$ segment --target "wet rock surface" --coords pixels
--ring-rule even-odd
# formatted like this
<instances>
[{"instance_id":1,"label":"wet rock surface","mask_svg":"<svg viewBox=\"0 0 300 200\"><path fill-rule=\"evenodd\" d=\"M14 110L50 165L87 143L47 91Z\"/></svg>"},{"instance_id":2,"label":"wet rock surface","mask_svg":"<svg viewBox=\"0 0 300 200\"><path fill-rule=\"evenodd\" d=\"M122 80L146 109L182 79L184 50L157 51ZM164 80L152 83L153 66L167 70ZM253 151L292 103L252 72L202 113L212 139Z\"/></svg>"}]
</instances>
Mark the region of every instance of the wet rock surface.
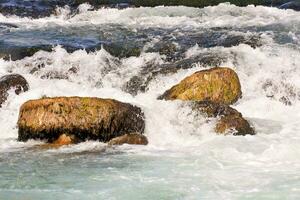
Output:
<instances>
[{"instance_id":1,"label":"wet rock surface","mask_svg":"<svg viewBox=\"0 0 300 200\"><path fill-rule=\"evenodd\" d=\"M133 134L128 134L121 136L117 137L113 139L108 142L108 145L121 145L125 144L136 145L146 145L148 144L148 140L147 137L141 134L137 133L131 133Z\"/></svg>"},{"instance_id":2,"label":"wet rock surface","mask_svg":"<svg viewBox=\"0 0 300 200\"><path fill-rule=\"evenodd\" d=\"M26 141L29 139L36 139L45 140L51 143L57 140L63 134L74 137L78 142L88 140L98 140L103 142L107 142L116 137L124 135L131 132L143 133L145 128L144 115L140 108L129 104L110 99L106 99L82 97L59 97L55 98L45 98L37 100L32 100L24 103L20 109L18 124L19 130L18 139L21 141Z\"/></svg>"},{"instance_id":3,"label":"wet rock surface","mask_svg":"<svg viewBox=\"0 0 300 200\"><path fill-rule=\"evenodd\" d=\"M52 50L52 46L48 45L32 46L7 46L0 43L0 54L4 60L11 60L13 61L22 59L26 57L29 57L35 54L36 52L41 51L46 51L50 52Z\"/></svg>"},{"instance_id":4,"label":"wet rock surface","mask_svg":"<svg viewBox=\"0 0 300 200\"><path fill-rule=\"evenodd\" d=\"M217 118L217 123L215 127L215 129L216 133L225 135L230 134L238 136L243 136L248 134L250 135L254 135L255 131L253 127L251 126L247 120L243 118L242 114L235 109L227 105L215 103L208 101L201 101L199 102L194 102L190 104L193 110L199 112L206 117L211 118Z\"/></svg>"},{"instance_id":5,"label":"wet rock surface","mask_svg":"<svg viewBox=\"0 0 300 200\"><path fill-rule=\"evenodd\" d=\"M25 78L22 76L18 74L9 74L11 75L6 75L1 77L0 80L0 106L1 108L1 104L5 102L7 99L8 95L8 91L12 89L13 89L16 95L20 94L20 93L28 91L29 87L29 85Z\"/></svg>"}]
</instances>

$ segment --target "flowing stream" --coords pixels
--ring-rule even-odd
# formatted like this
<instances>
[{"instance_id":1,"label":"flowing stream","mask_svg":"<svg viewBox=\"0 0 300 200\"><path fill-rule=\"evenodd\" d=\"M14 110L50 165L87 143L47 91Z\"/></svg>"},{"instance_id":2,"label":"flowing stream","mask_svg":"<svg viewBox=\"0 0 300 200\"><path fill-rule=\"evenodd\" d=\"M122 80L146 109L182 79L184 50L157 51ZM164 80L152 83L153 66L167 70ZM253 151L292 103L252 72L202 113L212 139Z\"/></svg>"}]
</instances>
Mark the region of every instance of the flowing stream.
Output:
<instances>
[{"instance_id":1,"label":"flowing stream","mask_svg":"<svg viewBox=\"0 0 300 200\"><path fill-rule=\"evenodd\" d=\"M239 7L227 4L203 8L177 7L131 8L120 9L114 8L101 8L93 9L89 4L82 4L74 14L68 7L59 7L52 16L36 18L0 15L0 53L12 52L11 59L0 59L0 76L12 73L22 74L29 82L30 90L17 96L11 91L8 99L0 109L0 199L73 199L223 199L300 199L300 12L260 6ZM27 100L40 98L45 95L50 97L59 96L89 96L115 99L142 107L146 117L146 127L145 134L149 140L149 146L135 146L125 145L108 149L104 143L90 141L54 149L35 148L39 141L31 141L24 143L17 141L18 130L16 126L20 107ZM239 76L242 86L243 96L233 107L239 110L256 129L257 135L241 137L216 135L213 128L215 121L208 121L195 113L179 101L157 101L158 96L185 77L197 71L215 66L226 66L235 70ZM32 54L27 55L28 48L35 49Z\"/></svg>"}]
</instances>

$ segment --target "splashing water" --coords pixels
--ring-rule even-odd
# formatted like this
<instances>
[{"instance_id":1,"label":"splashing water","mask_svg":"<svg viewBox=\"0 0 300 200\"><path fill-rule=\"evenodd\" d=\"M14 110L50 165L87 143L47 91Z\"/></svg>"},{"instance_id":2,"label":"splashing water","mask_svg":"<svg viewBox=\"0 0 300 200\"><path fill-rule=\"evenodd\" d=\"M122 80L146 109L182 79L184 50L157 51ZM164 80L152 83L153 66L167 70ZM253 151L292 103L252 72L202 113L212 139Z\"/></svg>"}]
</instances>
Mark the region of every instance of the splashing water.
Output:
<instances>
[{"instance_id":1,"label":"splashing water","mask_svg":"<svg viewBox=\"0 0 300 200\"><path fill-rule=\"evenodd\" d=\"M222 4L214 7L207 7L202 9L181 7L129 8L122 10L107 8L91 11L88 5L81 6L77 15L71 15L67 8L59 8L57 15L37 19L0 15L0 24L5 22L4 29L0 28L0 46L8 46L15 49L22 47L48 45L52 46L48 51L41 50L33 55L15 61L0 59L0 75L11 73L19 73L29 81L30 90L16 97L12 91L0 110L1 131L0 136L0 199L202 199L300 199L300 193L300 67L300 50L299 46L300 30L300 12L272 8L250 6L243 8L228 4ZM109 148L98 142L88 142L49 150L34 148L39 142L32 141L25 143L18 142L16 125L20 105L28 100L45 96L93 96L105 98L112 98L139 106L144 110L146 118L146 135L150 141L147 147L127 146ZM234 105L255 127L257 135L241 137L227 136L217 136L213 130L214 121L207 122L177 101L173 102L160 101L155 99L166 90L187 76L199 70L214 66L198 61L203 55L222 56L219 65L231 67L238 73L242 85L243 97ZM155 70L174 65L181 61L187 62L189 67L178 69L176 73L159 73L148 82L144 91L138 90L134 96L126 92L123 87L133 78L151 74ZM126 47L124 53L138 47L138 55L112 54L109 44L118 44L116 49ZM169 56L159 48L166 43L175 45L173 54ZM66 47L73 47L71 51Z\"/></svg>"}]
</instances>

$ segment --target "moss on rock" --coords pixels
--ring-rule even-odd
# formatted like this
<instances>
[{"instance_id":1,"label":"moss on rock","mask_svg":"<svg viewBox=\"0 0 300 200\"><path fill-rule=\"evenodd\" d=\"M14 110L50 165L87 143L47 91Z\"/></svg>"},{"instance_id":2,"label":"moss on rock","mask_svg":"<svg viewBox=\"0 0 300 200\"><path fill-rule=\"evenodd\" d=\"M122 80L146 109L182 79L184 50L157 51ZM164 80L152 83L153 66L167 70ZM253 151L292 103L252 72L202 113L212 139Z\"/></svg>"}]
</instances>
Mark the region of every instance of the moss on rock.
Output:
<instances>
[{"instance_id":1,"label":"moss on rock","mask_svg":"<svg viewBox=\"0 0 300 200\"><path fill-rule=\"evenodd\" d=\"M18 139L21 141L26 141L29 139L40 139L52 142L58 139L60 135L65 134L74 137L79 141L92 140L98 140L103 142L107 142L113 138L132 132L143 133L145 125L144 119L144 115L140 108L129 104L120 102L112 99L105 99L85 97L57 97L55 98L45 98L37 100L31 100L23 104L20 109L18 124L19 130Z\"/></svg>"}]
</instances>

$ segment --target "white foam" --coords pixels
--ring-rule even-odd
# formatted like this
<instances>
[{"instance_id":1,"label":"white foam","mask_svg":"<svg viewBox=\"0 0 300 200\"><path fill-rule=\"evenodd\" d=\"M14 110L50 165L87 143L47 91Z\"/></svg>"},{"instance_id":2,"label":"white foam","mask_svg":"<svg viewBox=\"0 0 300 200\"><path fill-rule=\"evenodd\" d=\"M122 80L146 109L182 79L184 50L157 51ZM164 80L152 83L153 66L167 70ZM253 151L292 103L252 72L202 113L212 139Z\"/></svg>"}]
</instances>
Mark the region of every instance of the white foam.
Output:
<instances>
[{"instance_id":1,"label":"white foam","mask_svg":"<svg viewBox=\"0 0 300 200\"><path fill-rule=\"evenodd\" d=\"M11 23L28 28L35 28L55 25L72 26L81 26L85 24L121 24L130 27L178 27L195 28L204 27L235 26L239 27L248 26L258 26L276 23L277 24L298 23L300 22L300 13L290 10L280 10L276 8L256 6L239 7L225 3L217 6L200 9L181 6L167 7L162 6L151 8L128 8L120 10L113 8L101 8L97 10L89 10L93 7L87 4L79 5L79 13L75 15L70 15L70 8L67 6L63 8L57 8L56 14L49 17L34 19L28 17L22 18L15 16L4 16L0 14L0 22Z\"/></svg>"},{"instance_id":2,"label":"white foam","mask_svg":"<svg viewBox=\"0 0 300 200\"><path fill-rule=\"evenodd\" d=\"M241 80L243 94L243 98L234 106L255 125L258 132L257 136L237 137L230 137L216 136L213 130L213 121L206 124L204 119L197 119L188 107L184 107L178 102L157 101L157 96L187 76L202 68L198 66L189 70L180 70L177 74L157 76L149 85L149 90L134 97L120 89L133 75L138 74L143 66L150 62L160 64L164 62L158 53L143 53L138 57L132 57L120 60L112 56L103 49L95 52L88 53L82 49L69 54L61 47L55 47L52 52L39 52L33 56L19 61L1 61L0 75L4 75L9 72L20 73L28 80L30 87L29 91L18 96L11 93L8 100L0 110L1 131L0 135L1 143L6 144L5 149L23 144L6 140L15 141L17 137L17 130L16 126L19 108L26 100L39 98L44 95L51 96L93 96L105 98L113 98L140 106L144 110L146 117L146 134L150 142L149 146L144 148L133 148L133 151L147 153L166 151L204 155L212 159L239 164L247 162L251 165L261 166L269 162L291 162L299 158L300 123L299 80L300 53L299 48L291 45L276 45L272 35L265 35L266 45L254 49L247 45L241 45L230 48L217 47L209 50L234 55L222 66L228 66L236 70ZM95 11L89 11L89 6L83 6L79 14L72 17L62 10L60 15L38 19L20 18L15 16L5 17L0 15L0 22L16 23L24 28L34 28L52 24L67 26L79 26L83 24L119 24L131 27L174 27L179 26L192 29L202 27L233 26L256 26L281 23L290 26L300 23L300 14L294 11L271 8L249 6L245 8L239 8L232 5L222 4L218 6L201 9L181 7L129 8L123 10L103 8ZM69 80L57 80L41 79L40 77L51 71L62 73L67 73L72 66L78 68L78 74L68 73ZM208 50L195 46L186 52L187 57L195 56ZM65 148L60 151L89 150L90 143ZM30 75L30 70L42 63L45 67L38 72ZM280 100L283 96L288 97L293 105L287 107ZM272 82L272 87L264 89L264 84ZM291 36L296 40L300 36L293 32Z\"/></svg>"}]
</instances>

